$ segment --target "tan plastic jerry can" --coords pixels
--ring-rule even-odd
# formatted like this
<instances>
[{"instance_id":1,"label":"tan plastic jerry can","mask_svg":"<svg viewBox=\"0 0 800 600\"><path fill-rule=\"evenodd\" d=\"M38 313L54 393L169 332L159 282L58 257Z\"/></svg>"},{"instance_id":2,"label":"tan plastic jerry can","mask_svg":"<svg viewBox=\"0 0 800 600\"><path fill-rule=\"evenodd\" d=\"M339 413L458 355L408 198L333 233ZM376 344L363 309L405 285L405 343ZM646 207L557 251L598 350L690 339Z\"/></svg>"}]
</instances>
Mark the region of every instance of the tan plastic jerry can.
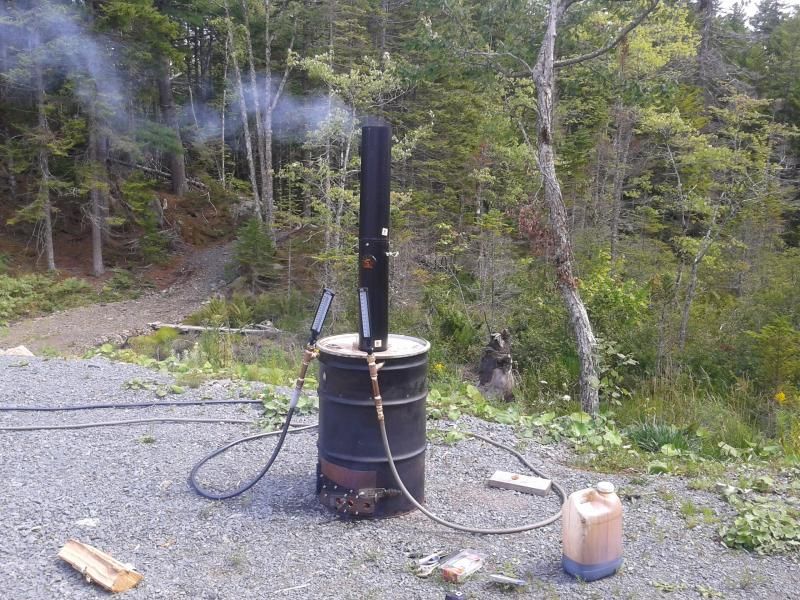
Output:
<instances>
[{"instance_id":1,"label":"tan plastic jerry can","mask_svg":"<svg viewBox=\"0 0 800 600\"><path fill-rule=\"evenodd\" d=\"M589 488L577 491L571 494L562 509L562 566L566 572L585 581L592 581L614 574L623 563L622 532L622 505L611 482L599 482L595 488Z\"/></svg>"}]
</instances>

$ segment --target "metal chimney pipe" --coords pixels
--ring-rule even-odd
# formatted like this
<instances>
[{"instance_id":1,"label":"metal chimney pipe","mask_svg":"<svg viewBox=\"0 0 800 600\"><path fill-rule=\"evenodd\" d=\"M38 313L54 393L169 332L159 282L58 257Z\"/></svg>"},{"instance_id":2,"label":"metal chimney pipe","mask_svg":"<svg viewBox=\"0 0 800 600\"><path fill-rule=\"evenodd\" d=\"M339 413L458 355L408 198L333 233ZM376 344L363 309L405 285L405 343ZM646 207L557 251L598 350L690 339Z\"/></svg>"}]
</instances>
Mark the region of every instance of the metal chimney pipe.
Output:
<instances>
[{"instance_id":1,"label":"metal chimney pipe","mask_svg":"<svg viewBox=\"0 0 800 600\"><path fill-rule=\"evenodd\" d=\"M389 243L388 239L390 210L391 144L391 128L387 125L367 125L362 127L361 150L359 247L359 287L368 289L371 324L371 339L366 340L359 331L359 350L370 351L370 342L376 352L386 351L388 343L388 284L389 270L388 259Z\"/></svg>"}]
</instances>

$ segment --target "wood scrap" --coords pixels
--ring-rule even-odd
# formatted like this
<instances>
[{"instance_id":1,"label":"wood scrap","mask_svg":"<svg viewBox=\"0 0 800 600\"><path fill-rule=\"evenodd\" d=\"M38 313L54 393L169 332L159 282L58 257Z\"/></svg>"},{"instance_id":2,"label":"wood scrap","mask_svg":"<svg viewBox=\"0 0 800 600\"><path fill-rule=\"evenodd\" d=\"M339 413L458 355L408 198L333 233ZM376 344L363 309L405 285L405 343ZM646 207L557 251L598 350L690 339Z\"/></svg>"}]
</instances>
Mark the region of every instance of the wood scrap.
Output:
<instances>
[{"instance_id":1,"label":"wood scrap","mask_svg":"<svg viewBox=\"0 0 800 600\"><path fill-rule=\"evenodd\" d=\"M114 592L125 591L134 587L143 579L143 575L96 548L71 538L59 551L58 556L77 570L89 582L94 582L109 591Z\"/></svg>"},{"instance_id":2,"label":"wood scrap","mask_svg":"<svg viewBox=\"0 0 800 600\"><path fill-rule=\"evenodd\" d=\"M544 496L550 491L552 485L551 480L530 476L507 472L497 470L487 482L490 487L509 489L529 494Z\"/></svg>"},{"instance_id":3,"label":"wood scrap","mask_svg":"<svg viewBox=\"0 0 800 600\"><path fill-rule=\"evenodd\" d=\"M283 332L278 328L261 325L257 329L256 326L248 328L213 327L209 326L198 326L178 324L172 324L157 322L147 324L151 329L172 328L178 331L186 333L191 332L205 332L210 331L224 333L237 333L251 335L265 335L269 337L276 337Z\"/></svg>"}]
</instances>

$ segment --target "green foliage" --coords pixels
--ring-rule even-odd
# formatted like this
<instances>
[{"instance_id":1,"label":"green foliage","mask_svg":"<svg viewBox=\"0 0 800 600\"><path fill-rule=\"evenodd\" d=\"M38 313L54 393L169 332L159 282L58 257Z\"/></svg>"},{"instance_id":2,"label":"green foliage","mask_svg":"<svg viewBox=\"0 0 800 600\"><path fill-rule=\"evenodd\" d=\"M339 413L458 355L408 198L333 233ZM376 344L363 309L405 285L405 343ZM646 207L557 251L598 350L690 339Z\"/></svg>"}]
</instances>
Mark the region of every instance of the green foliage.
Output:
<instances>
[{"instance_id":1,"label":"green foliage","mask_svg":"<svg viewBox=\"0 0 800 600\"><path fill-rule=\"evenodd\" d=\"M160 228L155 204L160 201L153 188L153 182L138 174L121 184L120 188L124 198L133 213L134 223L143 230L139 240L139 251L145 261L160 264L165 262L168 257L167 252L169 243L167 238Z\"/></svg>"},{"instance_id":2,"label":"green foliage","mask_svg":"<svg viewBox=\"0 0 800 600\"><path fill-rule=\"evenodd\" d=\"M274 430L281 426L288 411L290 399L284 394L277 394L270 390L266 390L260 396L263 405L264 413L260 419L259 424L263 429ZM316 396L301 395L295 410L296 415L306 415L316 413L319 407L318 400ZM314 385L312 382L307 385Z\"/></svg>"},{"instance_id":3,"label":"green foliage","mask_svg":"<svg viewBox=\"0 0 800 600\"><path fill-rule=\"evenodd\" d=\"M781 501L746 501L731 495L730 499L738 514L732 523L723 525L720 529L720 535L724 544L731 548L741 548L761 554L774 554L788 552L796 552L800 547L800 511L796 507Z\"/></svg>"},{"instance_id":4,"label":"green foliage","mask_svg":"<svg viewBox=\"0 0 800 600\"><path fill-rule=\"evenodd\" d=\"M0 324L23 317L65 309L87 303L95 300L94 290L84 281L76 278L70 278L58 280L51 276L35 275L26 275L15 277L0 274Z\"/></svg>"},{"instance_id":5,"label":"green foliage","mask_svg":"<svg viewBox=\"0 0 800 600\"><path fill-rule=\"evenodd\" d=\"M272 321L274 325L284 331L300 333L306 330L309 317L314 308L309 297L296 293L288 295L284 293L270 292L271 293L249 294L235 293L230 299L212 298L200 310L184 319L187 324L217 327L222 326L236 328L242 328L266 321Z\"/></svg>"},{"instance_id":6,"label":"green foliage","mask_svg":"<svg viewBox=\"0 0 800 600\"><path fill-rule=\"evenodd\" d=\"M234 256L236 268L254 290L267 284L272 280L274 268L273 264L275 251L274 246L269 236L265 225L257 219L250 219L238 230Z\"/></svg>"},{"instance_id":7,"label":"green foliage","mask_svg":"<svg viewBox=\"0 0 800 600\"><path fill-rule=\"evenodd\" d=\"M113 302L125 299L134 299L140 296L144 285L134 274L129 271L124 269L117 268L112 270L113 274L111 278L106 281L103 286L100 293L100 300L107 302Z\"/></svg>"},{"instance_id":8,"label":"green foliage","mask_svg":"<svg viewBox=\"0 0 800 600\"><path fill-rule=\"evenodd\" d=\"M601 337L617 336L638 327L646 315L649 307L649 290L634 279L621 277L614 269L610 261L610 255L604 252L598 261L597 266L589 276L581 280L580 285L581 296L585 303L597 335ZM623 268L623 264L616 267Z\"/></svg>"},{"instance_id":9,"label":"green foliage","mask_svg":"<svg viewBox=\"0 0 800 600\"><path fill-rule=\"evenodd\" d=\"M163 327L148 335L134 337L129 339L128 343L133 350L138 354L153 358L160 361L164 359L172 353L172 343L179 338L180 334L176 329Z\"/></svg>"},{"instance_id":10,"label":"green foliage","mask_svg":"<svg viewBox=\"0 0 800 600\"><path fill-rule=\"evenodd\" d=\"M800 330L793 326L789 318L781 316L775 319L763 327L757 332L747 332L753 341L753 357L758 365L758 374L764 387L769 390L779 391L785 386L800 386Z\"/></svg>"},{"instance_id":11,"label":"green foliage","mask_svg":"<svg viewBox=\"0 0 800 600\"><path fill-rule=\"evenodd\" d=\"M653 453L660 452L665 445L681 451L696 451L699 445L695 436L690 432L670 424L658 422L654 420L636 424L626 429L626 435L641 449Z\"/></svg>"}]
</instances>

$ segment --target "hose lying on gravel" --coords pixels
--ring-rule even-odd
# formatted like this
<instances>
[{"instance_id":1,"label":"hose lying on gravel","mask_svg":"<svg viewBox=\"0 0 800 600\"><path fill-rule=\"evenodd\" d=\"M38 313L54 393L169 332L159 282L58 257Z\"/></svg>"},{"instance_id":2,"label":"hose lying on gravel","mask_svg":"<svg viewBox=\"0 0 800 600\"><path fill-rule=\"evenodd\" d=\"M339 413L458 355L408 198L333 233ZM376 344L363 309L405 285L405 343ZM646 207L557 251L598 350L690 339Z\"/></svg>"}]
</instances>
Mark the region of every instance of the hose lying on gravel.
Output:
<instances>
[{"instance_id":1,"label":"hose lying on gravel","mask_svg":"<svg viewBox=\"0 0 800 600\"><path fill-rule=\"evenodd\" d=\"M436 515L428 510L415 499L406 488L396 468L389 444L384 421L382 419L379 423L382 441L390 469L403 495L408 500L427 517L436 522L449 528L470 533L483 534L493 534L497 535L519 533L544 527L558 520L561 516L560 510L544 520L511 528L475 528L448 521ZM518 452L512 448L482 435L471 432L462 432L467 436L483 441L508 452L517 458L522 464L540 478L548 478L538 470ZM552 487L559 498L561 506L566 500L566 494L563 488L557 483L551 480ZM445 434L447 430L434 430Z\"/></svg>"},{"instance_id":2,"label":"hose lying on gravel","mask_svg":"<svg viewBox=\"0 0 800 600\"><path fill-rule=\"evenodd\" d=\"M5 405L0 406L0 412L9 412L13 411L22 412L47 412L74 411L100 409L144 408L166 406L186 406L209 405L242 404L254 404L259 405L263 402L259 400L238 400L229 399L227 400L174 401L158 401L135 403L117 403L91 404L60 406L31 406L13 405L9 406Z\"/></svg>"},{"instance_id":3,"label":"hose lying on gravel","mask_svg":"<svg viewBox=\"0 0 800 600\"><path fill-rule=\"evenodd\" d=\"M0 431L5 431L9 432L20 431L59 430L80 429L111 426L162 423L206 423L229 424L245 424L252 425L256 424L254 421L241 419L211 418L176 418L157 418L105 421L90 422L59 425L10 426L6 427L0 427Z\"/></svg>"},{"instance_id":4,"label":"hose lying on gravel","mask_svg":"<svg viewBox=\"0 0 800 600\"><path fill-rule=\"evenodd\" d=\"M291 407L281 429L252 435L238 439L223 446L204 457L194 465L189 476L189 484L200 495L209 499L227 499L243 493L257 483L269 470L280 452L287 434L301 433L316 428L317 424L291 427L291 421L295 407ZM197 480L198 473L207 462L239 444L280 434L279 441L267 462L256 476L232 491L221 493L214 492L202 487ZM448 521L430 512L413 497L404 485L396 468L389 444L384 422L380 421L381 437L390 468L401 491L408 500L425 515L436 522L450 528L471 533L484 534L507 534L518 533L546 526L556 521L561 516L559 512L540 522L509 528L486 529L469 527ZM26 431L81 429L99 427L156 423L195 423L256 424L252 421L242 419L180 418L158 418L104 421L58 425L20 426L0 427L0 431L14 432ZM463 432L468 436L493 445L510 453L532 472L539 477L546 477L518 452L512 448L477 433ZM567 496L562 488L553 480L552 485L562 504ZM182 402L176 404L203 404L200 402ZM119 405L112 408L126 408L134 405ZM79 407L66 407L66 410L79 410ZM45 407L45 410L64 410L57 408ZM159 405L162 403L148 403L143 406ZM234 403L239 401L228 402L216 401L215 403ZM437 429L433 431L447 432Z\"/></svg>"},{"instance_id":5,"label":"hose lying on gravel","mask_svg":"<svg viewBox=\"0 0 800 600\"><path fill-rule=\"evenodd\" d=\"M294 409L291 408L281 429L265 433L257 434L236 440L217 449L204 457L194 465L189 476L189 484L201 497L216 500L227 499L239 495L252 487L269 471L282 448L287 433L296 433L316 428L317 424L302 426L289 429ZM256 476L231 491L225 492L215 492L201 486L197 480L197 475L199 471L207 462L231 448L242 443L279 434L280 438L268 460Z\"/></svg>"},{"instance_id":6,"label":"hose lying on gravel","mask_svg":"<svg viewBox=\"0 0 800 600\"><path fill-rule=\"evenodd\" d=\"M426 516L437 523L452 529L469 533L498 535L519 533L544 527L558 520L561 516L561 509L544 520L515 527L505 528L479 528L467 526L452 522L438 516L425 508L407 489L396 467L390 446L386 429L382 395L380 389L378 372L380 367L377 363L371 346L366 358L381 439L387 461L391 472L403 496ZM512 448L479 434L471 432L463 432L468 436L482 441L509 452L536 475L543 478L547 478L532 465L518 452ZM551 486L559 498L561 506L566 500L566 493L559 484L551 480Z\"/></svg>"}]
</instances>

